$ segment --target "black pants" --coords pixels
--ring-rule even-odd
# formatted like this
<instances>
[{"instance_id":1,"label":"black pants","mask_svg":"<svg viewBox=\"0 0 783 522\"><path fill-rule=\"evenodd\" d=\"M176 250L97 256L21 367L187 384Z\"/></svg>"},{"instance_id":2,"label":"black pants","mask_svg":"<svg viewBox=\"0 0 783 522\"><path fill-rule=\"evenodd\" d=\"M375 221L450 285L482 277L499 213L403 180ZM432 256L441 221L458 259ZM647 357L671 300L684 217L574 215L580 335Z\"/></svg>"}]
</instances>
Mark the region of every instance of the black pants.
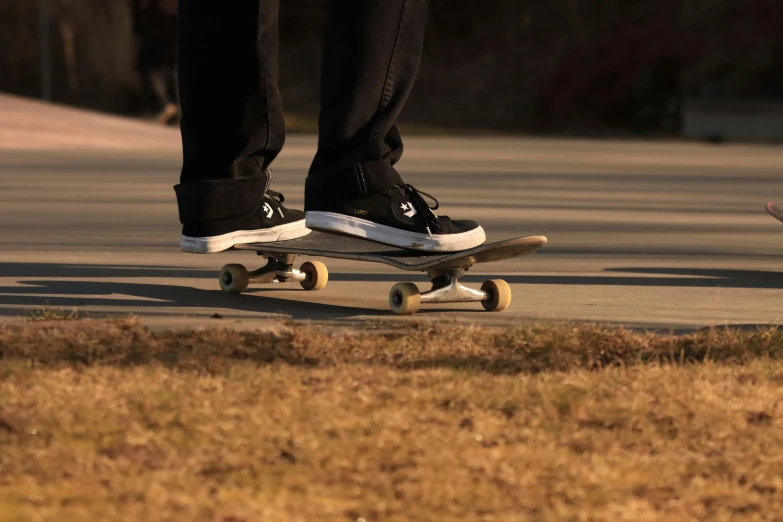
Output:
<instances>
[{"instance_id":1,"label":"black pants","mask_svg":"<svg viewBox=\"0 0 783 522\"><path fill-rule=\"evenodd\" d=\"M285 139L284 113L278 88L278 0L179 0L179 39L178 74L182 115L183 165L180 182L184 185L200 181L206 187L224 186L235 181L246 186L248 178L259 177L259 183L266 183L264 172L282 149ZM318 149L310 169L305 192L305 206L310 210L339 197L354 197L401 182L393 167L402 154L402 141L395 122L412 88L419 67L424 35L427 0L332 0L323 59Z\"/></svg>"}]
</instances>

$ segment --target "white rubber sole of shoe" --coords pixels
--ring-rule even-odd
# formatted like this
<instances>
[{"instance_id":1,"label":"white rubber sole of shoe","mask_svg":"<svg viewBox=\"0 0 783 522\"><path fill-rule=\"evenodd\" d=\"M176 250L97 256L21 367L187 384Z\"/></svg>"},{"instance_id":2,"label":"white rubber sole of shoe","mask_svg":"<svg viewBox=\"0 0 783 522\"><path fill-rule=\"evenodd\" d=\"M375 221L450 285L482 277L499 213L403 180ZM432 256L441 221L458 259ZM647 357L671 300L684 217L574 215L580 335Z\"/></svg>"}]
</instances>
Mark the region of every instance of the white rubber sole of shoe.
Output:
<instances>
[{"instance_id":1,"label":"white rubber sole of shoe","mask_svg":"<svg viewBox=\"0 0 783 522\"><path fill-rule=\"evenodd\" d=\"M312 231L305 226L305 219L267 229L251 230L243 230L217 236L203 237L197 237L181 236L180 249L185 252L203 254L221 252L229 249L238 244L272 242L293 239L307 235Z\"/></svg>"},{"instance_id":2,"label":"white rubber sole of shoe","mask_svg":"<svg viewBox=\"0 0 783 522\"><path fill-rule=\"evenodd\" d=\"M486 238L483 228L479 227L470 231L454 234L433 234L421 233L404 230L341 214L328 212L312 211L306 213L306 226L311 229L327 232L334 232L346 235L363 238L389 245L407 249L429 252L451 252L464 250L478 246L484 243Z\"/></svg>"}]
</instances>

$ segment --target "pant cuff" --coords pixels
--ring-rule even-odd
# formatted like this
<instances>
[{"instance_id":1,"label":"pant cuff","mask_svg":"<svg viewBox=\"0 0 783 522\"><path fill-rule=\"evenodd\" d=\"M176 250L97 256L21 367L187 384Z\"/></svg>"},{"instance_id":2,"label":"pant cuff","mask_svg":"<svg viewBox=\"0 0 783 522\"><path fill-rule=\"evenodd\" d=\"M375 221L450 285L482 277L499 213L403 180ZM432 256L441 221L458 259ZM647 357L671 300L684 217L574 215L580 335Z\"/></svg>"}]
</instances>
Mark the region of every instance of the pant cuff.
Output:
<instances>
[{"instance_id":1,"label":"pant cuff","mask_svg":"<svg viewBox=\"0 0 783 522\"><path fill-rule=\"evenodd\" d=\"M265 175L257 176L192 182L177 184L174 188L176 194L179 212L179 219L182 224L194 222L221 220L241 219L254 210L261 202L270 180L270 176L267 171Z\"/></svg>"}]
</instances>

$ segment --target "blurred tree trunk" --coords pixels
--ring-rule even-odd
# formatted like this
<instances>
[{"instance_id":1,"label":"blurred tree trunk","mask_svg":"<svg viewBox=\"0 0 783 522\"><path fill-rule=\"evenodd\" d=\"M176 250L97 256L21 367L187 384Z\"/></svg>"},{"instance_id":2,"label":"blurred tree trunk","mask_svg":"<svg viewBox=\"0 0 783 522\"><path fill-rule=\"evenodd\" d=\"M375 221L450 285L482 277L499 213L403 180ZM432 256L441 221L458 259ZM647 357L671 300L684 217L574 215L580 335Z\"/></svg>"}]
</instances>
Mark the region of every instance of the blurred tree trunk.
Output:
<instances>
[{"instance_id":1,"label":"blurred tree trunk","mask_svg":"<svg viewBox=\"0 0 783 522\"><path fill-rule=\"evenodd\" d=\"M138 84L134 67L134 51L131 27L130 4L128 0L50 0L52 20L50 24L53 90L54 101L84 105L104 110L123 111L128 109L129 101ZM41 53L38 20L38 3L25 0L3 0L0 7L0 90L37 96L40 73L39 64Z\"/></svg>"}]
</instances>

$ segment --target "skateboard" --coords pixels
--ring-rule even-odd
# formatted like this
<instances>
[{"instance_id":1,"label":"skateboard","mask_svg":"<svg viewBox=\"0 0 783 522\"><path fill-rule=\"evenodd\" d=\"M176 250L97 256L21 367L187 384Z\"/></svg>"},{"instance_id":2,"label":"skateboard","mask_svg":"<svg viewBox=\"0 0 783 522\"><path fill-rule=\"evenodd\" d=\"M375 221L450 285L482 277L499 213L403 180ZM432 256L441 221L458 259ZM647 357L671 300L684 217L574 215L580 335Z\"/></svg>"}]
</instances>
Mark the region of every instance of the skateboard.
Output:
<instances>
[{"instance_id":1,"label":"skateboard","mask_svg":"<svg viewBox=\"0 0 783 522\"><path fill-rule=\"evenodd\" d=\"M783 204L779 203L769 203L765 206L768 213L780 221L783 221Z\"/></svg>"},{"instance_id":2,"label":"skateboard","mask_svg":"<svg viewBox=\"0 0 783 522\"><path fill-rule=\"evenodd\" d=\"M382 263L402 270L427 272L433 287L422 293L414 283L397 283L390 289L389 304L392 311L400 315L414 314L422 304L469 302L480 302L487 311L502 311L510 305L511 290L504 280L487 280L478 291L464 286L458 281L473 265L498 261L532 254L548 243L545 236L522 237L482 245L462 251L446 253L429 253L400 249L360 238L335 235L314 231L306 236L288 241L234 245L233 250L253 251L267 259L267 265L257 270L249 271L241 264L226 264L219 273L219 283L225 293L238 294L246 290L249 284L298 282L306 291L323 289L328 280L328 269L320 261L307 261L297 269L293 267L296 255Z\"/></svg>"}]
</instances>

